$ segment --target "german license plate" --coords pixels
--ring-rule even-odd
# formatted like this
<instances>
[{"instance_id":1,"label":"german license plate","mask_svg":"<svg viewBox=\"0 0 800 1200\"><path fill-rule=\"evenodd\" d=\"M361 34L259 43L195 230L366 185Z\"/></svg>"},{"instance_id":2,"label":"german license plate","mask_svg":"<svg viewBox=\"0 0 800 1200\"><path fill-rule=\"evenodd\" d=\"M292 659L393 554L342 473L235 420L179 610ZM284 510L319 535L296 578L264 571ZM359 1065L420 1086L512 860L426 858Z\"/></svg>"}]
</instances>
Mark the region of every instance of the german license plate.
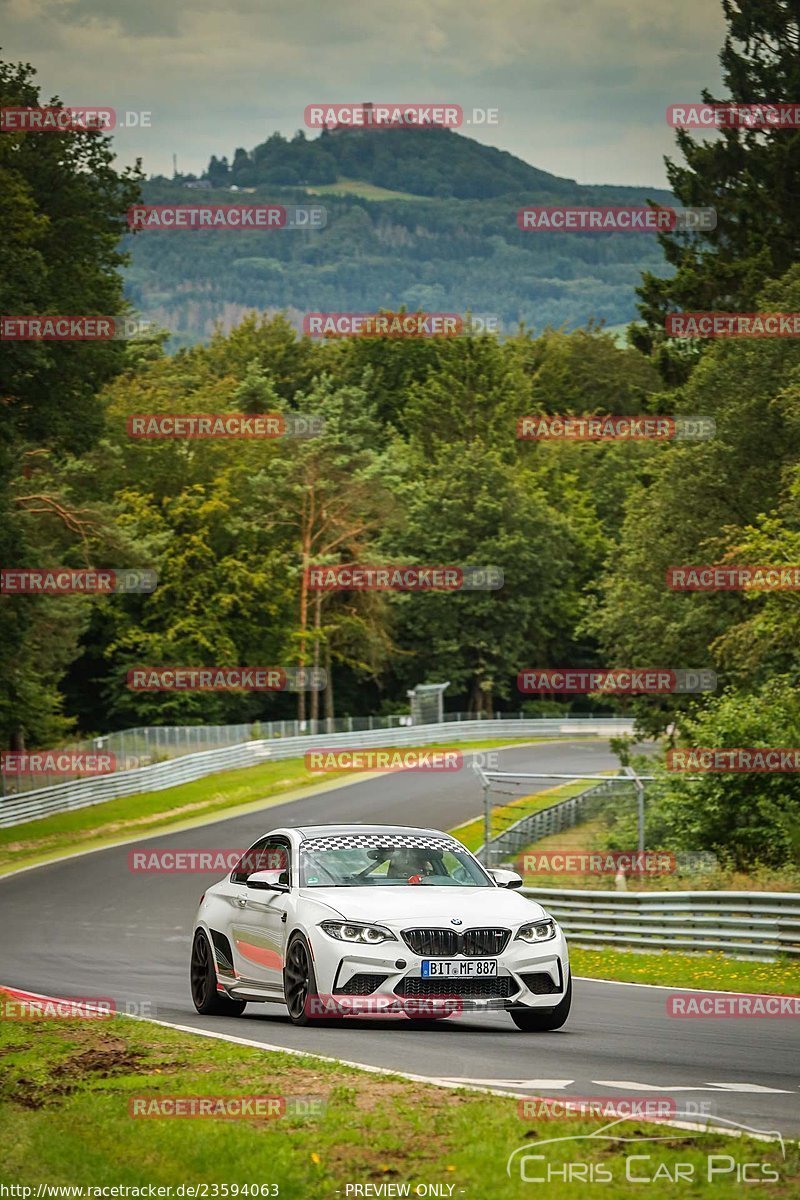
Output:
<instances>
[{"instance_id":1,"label":"german license plate","mask_svg":"<svg viewBox=\"0 0 800 1200\"><path fill-rule=\"evenodd\" d=\"M480 977L494 976L498 975L498 964L496 959L473 959L469 960L423 960L421 964L421 978L456 978L482 976Z\"/></svg>"}]
</instances>

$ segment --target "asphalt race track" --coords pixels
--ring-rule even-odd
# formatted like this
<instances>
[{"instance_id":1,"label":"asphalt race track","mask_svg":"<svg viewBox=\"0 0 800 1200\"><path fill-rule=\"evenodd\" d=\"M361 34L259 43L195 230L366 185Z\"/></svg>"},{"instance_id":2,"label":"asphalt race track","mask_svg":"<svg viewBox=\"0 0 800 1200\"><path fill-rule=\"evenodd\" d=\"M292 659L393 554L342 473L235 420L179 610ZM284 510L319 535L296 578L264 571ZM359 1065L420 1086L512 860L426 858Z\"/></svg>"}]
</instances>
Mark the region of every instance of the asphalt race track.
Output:
<instances>
[{"instance_id":1,"label":"asphalt race track","mask_svg":"<svg viewBox=\"0 0 800 1200\"><path fill-rule=\"evenodd\" d=\"M128 871L129 844L29 870L0 881L0 983L49 995L112 997L119 1004L144 1004L160 1020L440 1079L480 1082L517 1093L562 1096L673 1095L690 1120L698 1109L758 1130L800 1137L800 1041L794 1019L670 1019L666 1014L666 989L576 980L573 1013L564 1030L540 1034L521 1034L504 1013L463 1016L421 1028L405 1018L350 1021L341 1026L295 1029L278 1006L249 1005L243 1018L202 1018L195 1013L188 990L188 964L193 915L204 884L214 879L200 874L136 874ZM273 827L330 821L367 821L448 828L480 812L481 792L472 770L452 773L409 772L348 784L325 793L173 834L146 838L144 846L194 849L245 847ZM511 748L500 752L501 770L592 773L618 765L602 742L562 742ZM553 785L543 781L525 786L528 793Z\"/></svg>"}]
</instances>

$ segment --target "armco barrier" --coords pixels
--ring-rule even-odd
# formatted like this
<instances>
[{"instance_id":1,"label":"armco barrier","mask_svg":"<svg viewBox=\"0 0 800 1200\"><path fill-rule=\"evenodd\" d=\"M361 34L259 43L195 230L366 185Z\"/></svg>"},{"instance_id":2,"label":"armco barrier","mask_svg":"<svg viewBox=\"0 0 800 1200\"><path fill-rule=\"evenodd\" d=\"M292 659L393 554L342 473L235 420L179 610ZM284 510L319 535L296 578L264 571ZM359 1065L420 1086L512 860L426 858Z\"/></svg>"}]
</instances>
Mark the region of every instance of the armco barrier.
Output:
<instances>
[{"instance_id":1,"label":"armco barrier","mask_svg":"<svg viewBox=\"0 0 800 1200\"><path fill-rule=\"evenodd\" d=\"M221 771L256 765L270 756L263 742L251 742L240 745L189 755L131 770L62 783L37 790L4 797L0 804L0 827L12 826L20 823L130 795L165 789Z\"/></svg>"},{"instance_id":2,"label":"armco barrier","mask_svg":"<svg viewBox=\"0 0 800 1200\"><path fill-rule=\"evenodd\" d=\"M130 764L126 769L153 764L172 758L239 745L247 741L281 739L304 736L329 736L342 733L358 733L425 725L434 722L469 723L475 720L471 714L455 711L441 717L413 720L409 714L342 716L337 718L279 719L227 725L165 725L130 727L87 739L74 740L49 749L78 753L113 753L119 762ZM17 772L4 778L0 795L37 790L81 777L79 772L63 775L56 772L46 773ZM482 715L482 722L494 721L531 720L524 713Z\"/></svg>"},{"instance_id":3,"label":"armco barrier","mask_svg":"<svg viewBox=\"0 0 800 1200\"><path fill-rule=\"evenodd\" d=\"M633 722L612 718L572 718L449 722L366 732L249 741L241 744L184 756L131 770L64 783L5 797L0 802L0 827L5 827L121 797L168 788L226 770L255 765L268 759L277 760L300 756L310 749L361 749L384 747L421 746L489 738L610 736L632 732Z\"/></svg>"},{"instance_id":4,"label":"armco barrier","mask_svg":"<svg viewBox=\"0 0 800 1200\"><path fill-rule=\"evenodd\" d=\"M558 921L572 944L580 947L613 946L651 950L721 951L731 955L770 961L778 955L800 956L800 894L777 892L694 891L614 892L541 888L523 888L522 893L541 904Z\"/></svg>"}]
</instances>

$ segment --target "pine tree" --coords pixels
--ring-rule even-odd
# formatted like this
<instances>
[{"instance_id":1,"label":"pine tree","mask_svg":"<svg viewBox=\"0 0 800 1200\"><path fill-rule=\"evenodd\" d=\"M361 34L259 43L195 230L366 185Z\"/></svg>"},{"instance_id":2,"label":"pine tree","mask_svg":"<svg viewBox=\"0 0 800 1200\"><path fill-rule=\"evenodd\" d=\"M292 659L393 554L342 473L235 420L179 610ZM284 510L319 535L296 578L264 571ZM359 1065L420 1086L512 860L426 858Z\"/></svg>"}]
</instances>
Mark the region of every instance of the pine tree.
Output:
<instances>
[{"instance_id":1,"label":"pine tree","mask_svg":"<svg viewBox=\"0 0 800 1200\"><path fill-rule=\"evenodd\" d=\"M635 327L633 339L641 349L658 351L666 377L680 378L691 355L682 347L664 346L664 320L669 311L753 311L756 296L767 279L779 277L800 257L800 129L787 126L771 128L725 128L710 139L695 140L685 129L678 132L676 141L685 163L666 160L670 187L682 205L716 209L717 228L698 234L667 232L659 236L667 260L676 270L669 279L645 273L639 293L645 326ZM783 101L800 104L800 0L722 0L729 27L720 58L728 101L746 104ZM701 95L707 104L723 102L705 89Z\"/></svg>"}]
</instances>

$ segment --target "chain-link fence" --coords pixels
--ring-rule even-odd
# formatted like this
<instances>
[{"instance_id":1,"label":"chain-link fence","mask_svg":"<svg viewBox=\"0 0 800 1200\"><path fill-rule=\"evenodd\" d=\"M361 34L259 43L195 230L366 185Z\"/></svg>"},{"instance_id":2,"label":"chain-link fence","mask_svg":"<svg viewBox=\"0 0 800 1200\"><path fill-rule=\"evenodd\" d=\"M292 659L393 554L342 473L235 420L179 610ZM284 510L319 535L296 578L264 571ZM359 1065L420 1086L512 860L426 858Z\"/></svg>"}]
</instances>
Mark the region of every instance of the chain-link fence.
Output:
<instances>
[{"instance_id":1,"label":"chain-link fence","mask_svg":"<svg viewBox=\"0 0 800 1200\"><path fill-rule=\"evenodd\" d=\"M617 799L614 784L600 783L593 786L585 783L576 785L576 794L546 804L546 794L534 794L517 800L518 790L494 788L494 795L501 798L492 801L489 816L491 860L494 864L513 859L529 846L542 838L561 832L577 824L591 819L605 808L610 799ZM629 802L635 795L632 780L629 787L621 787ZM488 862L484 843L475 852ZM505 796L512 797L511 803L503 800Z\"/></svg>"},{"instance_id":2,"label":"chain-link fence","mask_svg":"<svg viewBox=\"0 0 800 1200\"><path fill-rule=\"evenodd\" d=\"M348 716L302 721L292 719L225 725L150 726L126 729L91 739L80 740L58 747L58 751L77 754L102 753L113 756L114 770L126 770L161 762L179 756L227 747L247 741L373 731L434 722L437 716L426 713L426 720L414 720L410 714L393 714L386 716ZM11 795L83 777L77 773L60 770L0 774L0 794ZM473 713L443 713L446 722L473 721L477 719ZM498 713L496 719L524 719L528 714Z\"/></svg>"}]
</instances>

